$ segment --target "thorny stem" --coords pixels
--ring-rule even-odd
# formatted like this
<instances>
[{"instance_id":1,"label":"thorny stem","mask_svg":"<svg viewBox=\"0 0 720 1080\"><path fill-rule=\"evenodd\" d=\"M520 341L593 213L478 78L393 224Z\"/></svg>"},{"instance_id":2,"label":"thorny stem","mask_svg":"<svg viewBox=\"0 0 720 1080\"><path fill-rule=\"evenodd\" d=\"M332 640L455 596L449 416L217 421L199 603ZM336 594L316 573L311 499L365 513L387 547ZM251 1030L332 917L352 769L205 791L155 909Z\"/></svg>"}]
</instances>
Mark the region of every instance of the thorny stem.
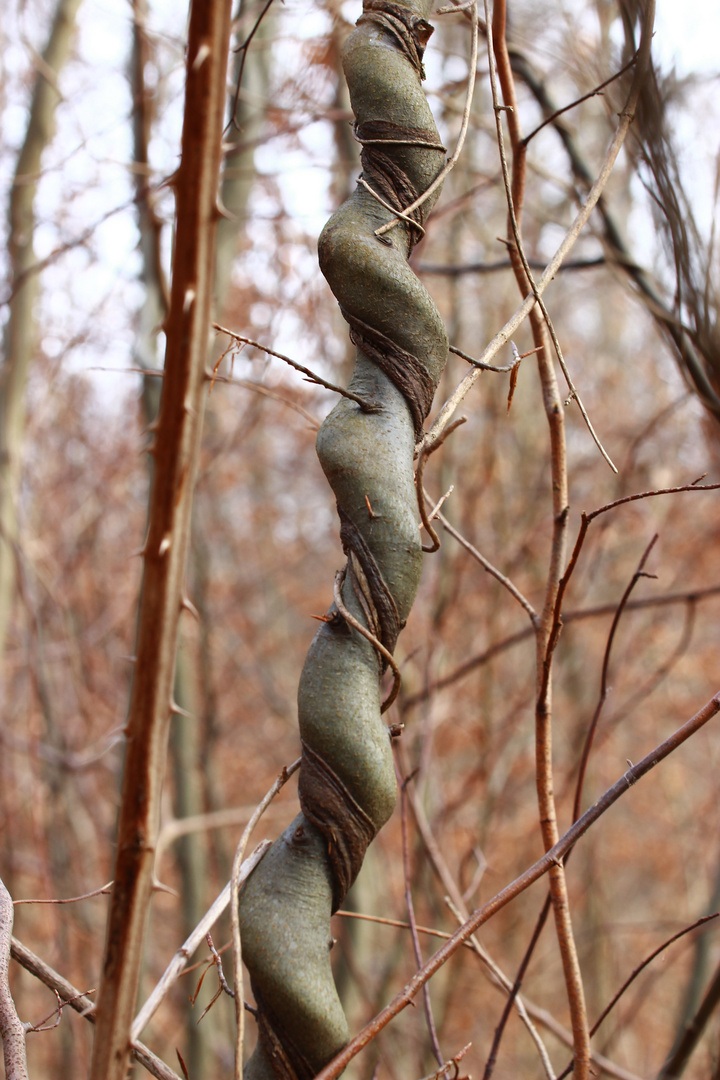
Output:
<instances>
[{"instance_id":1,"label":"thorny stem","mask_svg":"<svg viewBox=\"0 0 720 1080\"><path fill-rule=\"evenodd\" d=\"M193 0L190 11L181 158L174 180L177 218L163 388L154 449L155 465L143 559L143 579L138 618L136 661L126 731L127 739L112 899L108 916L91 1067L91 1080L123 1080L127 1070L131 1027L142 962L143 946L153 883L153 865L173 703L172 693L195 479L199 457L205 394L204 370L210 318L223 116L231 15L230 0Z\"/></svg>"},{"instance_id":2,"label":"thorny stem","mask_svg":"<svg viewBox=\"0 0 720 1080\"><path fill-rule=\"evenodd\" d=\"M712 719L720 710L720 690L692 717L639 762L633 765L567 831L550 850L512 882L476 911L409 981L399 994L370 1021L327 1066L318 1073L314 1080L335 1080L349 1063L391 1020L408 1006L421 988L480 927L556 865L599 818L643 777Z\"/></svg>"},{"instance_id":3,"label":"thorny stem","mask_svg":"<svg viewBox=\"0 0 720 1080\"><path fill-rule=\"evenodd\" d=\"M536 778L540 824L545 850L550 850L557 843L559 836L553 786L552 739L552 694L550 674L544 675L544 660L565 554L568 512L567 469L563 411L554 371L548 353L546 334L538 311L535 307L530 313L533 343L538 352L538 364L544 405L550 433L553 519L553 534L543 612L536 630L537 697L536 706ZM524 293L529 282L536 291L522 246L521 223L525 184L526 148L522 141L513 79L505 35L505 0L496 0L493 9L492 33L488 33L488 57L508 204L509 253L520 291ZM589 1080L591 1056L590 1041L582 977L571 923L565 871L560 860L550 867L549 880L558 944L560 950L573 1030L576 1072L580 1080ZM513 158L512 184L508 187L507 168L503 152L501 117L495 82L493 49L497 60L497 68L507 112ZM488 0L484 0L488 24Z\"/></svg>"}]
</instances>

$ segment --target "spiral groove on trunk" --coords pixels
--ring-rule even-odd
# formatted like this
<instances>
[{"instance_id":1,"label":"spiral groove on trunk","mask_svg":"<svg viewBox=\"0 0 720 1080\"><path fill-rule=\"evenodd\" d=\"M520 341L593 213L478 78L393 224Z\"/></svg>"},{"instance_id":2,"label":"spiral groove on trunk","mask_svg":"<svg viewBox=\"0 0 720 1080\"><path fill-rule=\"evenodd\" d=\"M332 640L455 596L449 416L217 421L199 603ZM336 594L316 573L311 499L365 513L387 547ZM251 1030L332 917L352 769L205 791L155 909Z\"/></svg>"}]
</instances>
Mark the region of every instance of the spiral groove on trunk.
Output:
<instances>
[{"instance_id":1,"label":"spiral groove on trunk","mask_svg":"<svg viewBox=\"0 0 720 1080\"><path fill-rule=\"evenodd\" d=\"M423 193L442 168L445 154L421 85L423 49L433 29L425 22L430 0L365 0L364 12L344 49L344 62L362 155L363 174L357 189L328 222L319 240L320 266L346 318L358 354L349 387L368 404L342 398L321 427L317 441L318 457L336 498L347 565L342 578L340 606L391 654L407 618L419 584L422 557L413 474L414 448L447 357L447 336L436 306L407 262L438 191L390 232L378 237L374 233ZM346 1043L350 1035L330 969L330 920L359 871L367 846L394 810L396 787L388 729L381 718L380 679L388 659L334 607L310 647L299 686L299 720L303 751L299 790L302 811L261 861L239 895L243 955L258 1006L259 1043L245 1070L245 1080L310 1080Z\"/></svg>"}]
</instances>

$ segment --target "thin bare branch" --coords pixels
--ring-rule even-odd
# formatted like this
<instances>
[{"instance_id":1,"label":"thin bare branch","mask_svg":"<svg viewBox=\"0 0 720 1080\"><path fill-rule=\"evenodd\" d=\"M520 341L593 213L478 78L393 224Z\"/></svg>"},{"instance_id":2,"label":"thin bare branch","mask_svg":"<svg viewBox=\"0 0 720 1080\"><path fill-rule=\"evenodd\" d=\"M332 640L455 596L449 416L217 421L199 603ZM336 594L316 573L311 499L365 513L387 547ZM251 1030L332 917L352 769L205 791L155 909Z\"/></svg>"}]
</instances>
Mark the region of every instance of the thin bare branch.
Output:
<instances>
[{"instance_id":1,"label":"thin bare branch","mask_svg":"<svg viewBox=\"0 0 720 1080\"><path fill-rule=\"evenodd\" d=\"M233 976L235 992L236 1033L235 1056L235 1080L242 1080L244 1032L244 985L242 965L242 953L238 904L238 897L241 884L250 875L243 872L245 850L250 836L266 809L291 776L300 768L301 759L297 758L289 767L284 767L269 790L258 805L243 833L234 855L230 885L230 904L233 950Z\"/></svg>"},{"instance_id":2,"label":"thin bare branch","mask_svg":"<svg viewBox=\"0 0 720 1080\"><path fill-rule=\"evenodd\" d=\"M69 898L39 899L23 899L12 901L15 906L27 904L43 904L60 905L74 903L100 895L108 895L111 891L113 883L112 881L97 889L92 891L78 896Z\"/></svg>"},{"instance_id":3,"label":"thin bare branch","mask_svg":"<svg viewBox=\"0 0 720 1080\"><path fill-rule=\"evenodd\" d=\"M533 606L515 585L491 563L457 530L451 524L441 512L437 511L436 515L446 531L455 538L468 553L482 566L484 570L497 580L513 597L527 613L533 626L537 626L538 616Z\"/></svg>"},{"instance_id":4,"label":"thin bare branch","mask_svg":"<svg viewBox=\"0 0 720 1080\"><path fill-rule=\"evenodd\" d=\"M317 1076L314 1080L334 1080L369 1041L399 1013L408 1007L421 988L481 926L557 864L598 819L641 779L713 718L720 710L720 691L690 719L637 763L631 766L559 840L556 844L522 874L474 912L452 938L434 954L387 1006L380 1011Z\"/></svg>"},{"instance_id":5,"label":"thin bare branch","mask_svg":"<svg viewBox=\"0 0 720 1080\"><path fill-rule=\"evenodd\" d=\"M190 957L205 939L206 935L230 904L231 887L229 882L216 899L202 919L176 953L157 984L138 1013L132 1025L131 1036L133 1041L137 1040L172 986L186 968ZM270 841L262 841L243 864L239 880L244 880L260 861L270 845Z\"/></svg>"},{"instance_id":6,"label":"thin bare branch","mask_svg":"<svg viewBox=\"0 0 720 1080\"><path fill-rule=\"evenodd\" d=\"M423 960L416 921L412 895L407 814L407 788L414 778L415 772L411 774L403 780L396 765L400 787L401 799L401 824L403 871L405 890L405 900L408 913L409 925L414 954L418 969L422 967ZM423 988L423 1003L432 1051L442 1071L444 1065L444 1059L439 1044L428 988L426 984Z\"/></svg>"},{"instance_id":7,"label":"thin bare branch","mask_svg":"<svg viewBox=\"0 0 720 1080\"><path fill-rule=\"evenodd\" d=\"M641 578L651 576L644 573L644 567L658 538L656 533L645 550L637 568L623 594L616 610L609 632L603 659L598 700L585 738L579 766L573 809L573 822L579 817L584 781L588 762L599 720L608 692L608 670L615 636L621 617L627 606L631 593Z\"/></svg>"},{"instance_id":8,"label":"thin bare branch","mask_svg":"<svg viewBox=\"0 0 720 1080\"><path fill-rule=\"evenodd\" d=\"M95 1020L95 1006L91 999L76 988L17 939L12 938L11 953L13 959L45 985L58 994L63 1001L87 1020L94 1024ZM131 1054L148 1072L159 1080L182 1080L179 1076L141 1042L131 1041Z\"/></svg>"},{"instance_id":9,"label":"thin bare branch","mask_svg":"<svg viewBox=\"0 0 720 1080\"><path fill-rule=\"evenodd\" d=\"M248 345L281 360L306 376L310 381L357 403L363 411L373 411L373 405L368 400L324 379L304 366L288 357L253 340L240 335L235 332L223 327L217 323L213 323L214 328L219 332L229 336L233 341L242 345ZM217 376L213 373L212 380L217 382Z\"/></svg>"},{"instance_id":10,"label":"thin bare branch","mask_svg":"<svg viewBox=\"0 0 720 1080\"><path fill-rule=\"evenodd\" d=\"M654 0L650 0L646 7L638 59L631 88L614 135L598 175L572 225L537 283L537 294L542 296L553 279L583 230L609 179L633 119L642 79L648 65L654 18ZM481 371L477 369L468 373L442 407L426 436L426 442L432 442L448 423L456 410L480 377ZM536 295L531 293L486 347L478 360L483 363L490 363L500 350L510 339L535 305Z\"/></svg>"}]
</instances>

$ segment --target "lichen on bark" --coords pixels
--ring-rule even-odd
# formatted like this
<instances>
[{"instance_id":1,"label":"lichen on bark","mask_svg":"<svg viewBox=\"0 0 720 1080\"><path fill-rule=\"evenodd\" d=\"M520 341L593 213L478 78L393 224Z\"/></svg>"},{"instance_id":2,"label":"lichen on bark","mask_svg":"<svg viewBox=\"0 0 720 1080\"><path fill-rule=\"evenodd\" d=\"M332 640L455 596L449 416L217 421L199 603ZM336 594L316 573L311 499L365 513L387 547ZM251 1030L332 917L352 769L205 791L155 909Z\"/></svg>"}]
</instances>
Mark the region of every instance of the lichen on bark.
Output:
<instances>
[{"instance_id":1,"label":"lichen on bark","mask_svg":"<svg viewBox=\"0 0 720 1080\"><path fill-rule=\"evenodd\" d=\"M327 223L319 241L320 266L348 322L358 355L349 387L367 406L343 397L324 422L316 439L319 460L336 497L347 564L342 581L340 605L392 654L417 592L422 559L413 471L414 449L447 357L447 334L434 302L407 262L439 190L384 236L375 231L390 221L425 191L443 167L445 156L421 83L423 50L432 29L426 21L430 4L424 0L365 0L363 15L346 43L343 59L364 167L358 187ZM396 787L389 733L382 718L381 679L387 659L333 606L311 645L301 676L298 699L303 756L299 787L302 811L278 839L243 888L239 899L243 954L258 1007L259 1042L245 1069L245 1080L310 1080L343 1046L350 1036L330 967L330 917L357 875L366 847L394 810Z\"/></svg>"}]
</instances>

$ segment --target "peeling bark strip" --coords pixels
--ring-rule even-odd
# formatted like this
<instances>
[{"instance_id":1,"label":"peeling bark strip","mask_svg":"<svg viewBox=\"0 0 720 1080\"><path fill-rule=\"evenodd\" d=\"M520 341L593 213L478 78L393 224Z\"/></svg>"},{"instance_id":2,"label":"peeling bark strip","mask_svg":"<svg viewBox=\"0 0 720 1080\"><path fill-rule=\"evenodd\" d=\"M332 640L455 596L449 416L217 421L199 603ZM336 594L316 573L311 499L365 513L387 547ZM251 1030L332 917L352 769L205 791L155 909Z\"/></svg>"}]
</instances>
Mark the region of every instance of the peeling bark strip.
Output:
<instances>
[{"instance_id":1,"label":"peeling bark strip","mask_svg":"<svg viewBox=\"0 0 720 1080\"><path fill-rule=\"evenodd\" d=\"M150 503L133 685L127 728L127 749L118 832L116 865L98 1003L91 1080L122 1080L126 1075L132 1014L136 998L149 900L172 703L172 692L179 617L181 609L192 500L203 414L206 357L209 337L217 199L231 10L230 0L193 0L190 14L184 119L180 165L174 179L177 220L164 378L154 455L155 467Z\"/></svg>"},{"instance_id":2,"label":"peeling bark strip","mask_svg":"<svg viewBox=\"0 0 720 1080\"><path fill-rule=\"evenodd\" d=\"M326 225L319 242L320 265L349 323L358 355L349 388L374 408L362 410L355 401L343 397L322 425L317 440L318 456L336 497L348 567L341 589L342 606L391 652L406 621L418 587L422 558L413 475L413 450L447 357L447 335L434 303L406 262L438 193L382 238L374 232L426 190L443 167L445 154L420 83L424 47L431 32L428 0L365 0L365 12L345 46L344 63L359 140L363 145L363 174L358 188ZM392 813L397 793L388 731L381 718L380 678L386 662L373 645L333 609L311 645L299 686L299 720L304 752L299 785L302 810L247 880L239 899L243 952L260 1012L258 1045L245 1070L245 1080L310 1080L348 1041L348 1028L330 970L330 916L354 879L370 841Z\"/></svg>"}]
</instances>

